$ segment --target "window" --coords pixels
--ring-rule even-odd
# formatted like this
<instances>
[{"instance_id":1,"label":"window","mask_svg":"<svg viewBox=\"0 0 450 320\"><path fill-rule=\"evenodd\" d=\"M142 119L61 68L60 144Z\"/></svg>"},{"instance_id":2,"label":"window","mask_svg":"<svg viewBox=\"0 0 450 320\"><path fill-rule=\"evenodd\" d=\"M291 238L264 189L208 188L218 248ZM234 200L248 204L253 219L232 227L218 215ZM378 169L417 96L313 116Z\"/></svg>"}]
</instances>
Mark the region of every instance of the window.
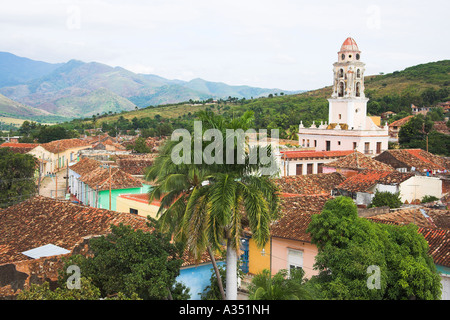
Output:
<instances>
[{"instance_id":1,"label":"window","mask_svg":"<svg viewBox=\"0 0 450 320\"><path fill-rule=\"evenodd\" d=\"M291 249L288 249L288 265L287 267L288 271L295 269L302 268L303 266L303 251Z\"/></svg>"},{"instance_id":2,"label":"window","mask_svg":"<svg viewBox=\"0 0 450 320\"><path fill-rule=\"evenodd\" d=\"M340 114L338 114L338 118L341 119L342 119L342 115Z\"/></svg>"},{"instance_id":3,"label":"window","mask_svg":"<svg viewBox=\"0 0 450 320\"><path fill-rule=\"evenodd\" d=\"M357 142L353 142L353 149L354 151L357 147Z\"/></svg>"},{"instance_id":4,"label":"window","mask_svg":"<svg viewBox=\"0 0 450 320\"><path fill-rule=\"evenodd\" d=\"M132 214L136 214L137 215L138 214L138 210L136 209L130 208L130 213Z\"/></svg>"},{"instance_id":5,"label":"window","mask_svg":"<svg viewBox=\"0 0 450 320\"><path fill-rule=\"evenodd\" d=\"M338 145L341 145L341 141L338 141Z\"/></svg>"},{"instance_id":6,"label":"window","mask_svg":"<svg viewBox=\"0 0 450 320\"><path fill-rule=\"evenodd\" d=\"M357 53L356 56L356 60L359 60L360 58L360 54Z\"/></svg>"},{"instance_id":7,"label":"window","mask_svg":"<svg viewBox=\"0 0 450 320\"><path fill-rule=\"evenodd\" d=\"M360 69L357 69L357 78L360 78L361 76L361 74Z\"/></svg>"},{"instance_id":8,"label":"window","mask_svg":"<svg viewBox=\"0 0 450 320\"><path fill-rule=\"evenodd\" d=\"M313 174L313 164L311 163L309 164L307 164L307 174Z\"/></svg>"},{"instance_id":9,"label":"window","mask_svg":"<svg viewBox=\"0 0 450 320\"><path fill-rule=\"evenodd\" d=\"M341 77L341 79L344 75L344 70L341 68L339 71L339 77Z\"/></svg>"},{"instance_id":10,"label":"window","mask_svg":"<svg viewBox=\"0 0 450 320\"><path fill-rule=\"evenodd\" d=\"M311 140L307 139L307 147L310 147L310 141Z\"/></svg>"},{"instance_id":11,"label":"window","mask_svg":"<svg viewBox=\"0 0 450 320\"><path fill-rule=\"evenodd\" d=\"M314 147L317 147L317 140L314 140Z\"/></svg>"},{"instance_id":12,"label":"window","mask_svg":"<svg viewBox=\"0 0 450 320\"><path fill-rule=\"evenodd\" d=\"M376 147L376 152L377 154L381 153L381 142L377 142Z\"/></svg>"},{"instance_id":13,"label":"window","mask_svg":"<svg viewBox=\"0 0 450 320\"><path fill-rule=\"evenodd\" d=\"M326 143L326 151L330 151L331 147L331 141L325 141Z\"/></svg>"},{"instance_id":14,"label":"window","mask_svg":"<svg viewBox=\"0 0 450 320\"><path fill-rule=\"evenodd\" d=\"M346 59L345 58L345 54L342 54L341 57L342 60Z\"/></svg>"},{"instance_id":15,"label":"window","mask_svg":"<svg viewBox=\"0 0 450 320\"><path fill-rule=\"evenodd\" d=\"M325 164L321 163L318 163L318 172L316 173L323 173L323 165Z\"/></svg>"},{"instance_id":16,"label":"window","mask_svg":"<svg viewBox=\"0 0 450 320\"><path fill-rule=\"evenodd\" d=\"M356 93L356 97L360 97L360 83L358 83L360 82L356 83L356 91L355 89Z\"/></svg>"},{"instance_id":17,"label":"window","mask_svg":"<svg viewBox=\"0 0 450 320\"><path fill-rule=\"evenodd\" d=\"M296 175L303 175L303 164L297 164L296 167Z\"/></svg>"},{"instance_id":18,"label":"window","mask_svg":"<svg viewBox=\"0 0 450 320\"><path fill-rule=\"evenodd\" d=\"M339 91L338 95L339 97L343 97L344 95L344 82L340 82L339 87Z\"/></svg>"}]
</instances>

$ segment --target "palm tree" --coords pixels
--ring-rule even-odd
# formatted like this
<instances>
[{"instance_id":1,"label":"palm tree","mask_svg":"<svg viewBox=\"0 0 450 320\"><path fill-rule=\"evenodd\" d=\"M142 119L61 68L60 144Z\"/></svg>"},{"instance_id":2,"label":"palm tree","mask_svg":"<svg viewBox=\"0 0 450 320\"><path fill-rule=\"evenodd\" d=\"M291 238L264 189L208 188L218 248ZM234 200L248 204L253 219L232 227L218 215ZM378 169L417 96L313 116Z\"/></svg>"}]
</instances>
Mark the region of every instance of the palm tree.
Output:
<instances>
[{"instance_id":1,"label":"palm tree","mask_svg":"<svg viewBox=\"0 0 450 320\"><path fill-rule=\"evenodd\" d=\"M255 275L249 287L249 300L309 300L314 298L310 288L305 285L306 281L304 277L305 272L301 269L293 269L289 272L285 269L281 270L273 276L271 275L269 270L265 269L259 274Z\"/></svg>"},{"instance_id":2,"label":"palm tree","mask_svg":"<svg viewBox=\"0 0 450 320\"><path fill-rule=\"evenodd\" d=\"M269 240L269 224L275 217L277 211L278 201L277 195L278 189L269 177L255 174L263 166L260 161L253 163L249 159L253 147L260 151L260 146L252 147L247 145L243 165L236 162L229 164L174 164L171 158L171 151L175 144L168 142L146 176L147 180L154 181L156 186L150 193L150 201L155 198L162 198L159 213L161 226L174 233L176 239L186 244L187 248L197 257L207 250L220 250L226 244L226 299L231 300L237 299L237 274L238 252L244 229L248 228L253 234L253 238L256 244L261 247ZM247 112L242 117L228 120L209 112L199 113L200 118L203 122L204 129L218 129L223 133L222 137L227 140L227 129L239 129L246 130L253 121L253 113ZM217 268L216 275L220 278ZM236 143L233 150L238 148Z\"/></svg>"},{"instance_id":3,"label":"palm tree","mask_svg":"<svg viewBox=\"0 0 450 320\"><path fill-rule=\"evenodd\" d=\"M287 139L292 140L298 140L298 128L295 126L291 125L287 131L286 132Z\"/></svg>"}]
</instances>

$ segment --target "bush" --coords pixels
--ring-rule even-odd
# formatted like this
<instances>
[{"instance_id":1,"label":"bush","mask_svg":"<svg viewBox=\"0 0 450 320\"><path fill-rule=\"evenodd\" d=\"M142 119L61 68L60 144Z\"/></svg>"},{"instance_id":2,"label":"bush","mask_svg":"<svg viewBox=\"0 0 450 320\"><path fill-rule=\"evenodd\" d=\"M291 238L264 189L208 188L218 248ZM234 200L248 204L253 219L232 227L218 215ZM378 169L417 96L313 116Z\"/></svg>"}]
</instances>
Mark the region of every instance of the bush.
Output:
<instances>
[{"instance_id":1,"label":"bush","mask_svg":"<svg viewBox=\"0 0 450 320\"><path fill-rule=\"evenodd\" d=\"M429 195L425 195L422 199L421 202L424 203L433 202L439 200L437 197Z\"/></svg>"},{"instance_id":2,"label":"bush","mask_svg":"<svg viewBox=\"0 0 450 320\"><path fill-rule=\"evenodd\" d=\"M387 206L391 208L397 208L401 206L402 204L399 193L393 193L385 191L381 192L377 191L372 201L371 206L372 207L378 207Z\"/></svg>"}]
</instances>

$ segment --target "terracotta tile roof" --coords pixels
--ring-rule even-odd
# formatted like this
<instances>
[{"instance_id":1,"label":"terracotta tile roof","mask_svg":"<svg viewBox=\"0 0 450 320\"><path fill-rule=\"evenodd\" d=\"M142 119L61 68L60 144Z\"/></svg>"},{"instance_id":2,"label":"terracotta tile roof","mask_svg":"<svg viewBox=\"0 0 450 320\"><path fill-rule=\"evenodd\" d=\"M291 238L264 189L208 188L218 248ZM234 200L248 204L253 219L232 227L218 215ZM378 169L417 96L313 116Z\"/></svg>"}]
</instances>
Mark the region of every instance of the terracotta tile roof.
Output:
<instances>
[{"instance_id":1,"label":"terracotta tile roof","mask_svg":"<svg viewBox=\"0 0 450 320\"><path fill-rule=\"evenodd\" d=\"M373 220L379 221L380 220L390 221L394 222L398 224L408 224L412 223L420 227L431 228L450 229L450 210L444 210L425 208L408 208L392 211L391 212L370 217ZM419 210L422 209L423 211Z\"/></svg>"},{"instance_id":2,"label":"terracotta tile roof","mask_svg":"<svg viewBox=\"0 0 450 320\"><path fill-rule=\"evenodd\" d=\"M397 171L389 171L369 170L365 170L357 174L348 178L343 182L336 187L336 189L345 190L351 192L365 192L369 189L376 184L384 184L395 185L400 183L412 177L414 174L406 173L401 173Z\"/></svg>"},{"instance_id":3,"label":"terracotta tile roof","mask_svg":"<svg viewBox=\"0 0 450 320\"><path fill-rule=\"evenodd\" d=\"M55 153L62 152L69 149L75 148L86 147L90 147L91 145L87 142L80 139L63 139L61 140L57 140L50 142L42 144L41 146L48 151Z\"/></svg>"},{"instance_id":4,"label":"terracotta tile roof","mask_svg":"<svg viewBox=\"0 0 450 320\"><path fill-rule=\"evenodd\" d=\"M387 164L383 163L361 153L362 152L355 151L348 155L332 162L326 164L325 166L329 167L351 169L359 170L364 169L378 170L391 171L395 170L393 167Z\"/></svg>"},{"instance_id":5,"label":"terracotta tile roof","mask_svg":"<svg viewBox=\"0 0 450 320\"><path fill-rule=\"evenodd\" d=\"M80 181L84 182L90 187L94 189L98 189L99 191L108 190L111 183L111 189L115 190L117 189L138 188L142 187L142 181L139 179L133 177L129 174L123 171L118 168L111 168L111 179L110 176L109 169L101 167L97 167L95 170L80 177Z\"/></svg>"},{"instance_id":6,"label":"terracotta tile roof","mask_svg":"<svg viewBox=\"0 0 450 320\"><path fill-rule=\"evenodd\" d=\"M135 214L123 213L81 205L40 196L37 196L14 206L4 209L0 213L0 265L4 264L33 259L20 253L28 250L48 244L52 244L71 251L79 244L83 242L83 238L109 234L111 225L127 224L135 229L151 232L147 224L147 218ZM184 266L192 265L196 263L189 255L187 251L182 256ZM197 263L210 262L209 256L206 252ZM217 255L217 259L222 258Z\"/></svg>"},{"instance_id":7,"label":"terracotta tile roof","mask_svg":"<svg viewBox=\"0 0 450 320\"><path fill-rule=\"evenodd\" d=\"M419 231L424 237L428 243L429 247L429 253L433 258L434 263L440 265L447 267L450 267L450 230L448 229L419 228L418 232Z\"/></svg>"},{"instance_id":8,"label":"terracotta tile roof","mask_svg":"<svg viewBox=\"0 0 450 320\"><path fill-rule=\"evenodd\" d=\"M89 173L98 168L101 166L101 162L98 161L87 157L83 158L77 163L69 167L72 170L82 176Z\"/></svg>"},{"instance_id":9,"label":"terracotta tile roof","mask_svg":"<svg viewBox=\"0 0 450 320\"><path fill-rule=\"evenodd\" d=\"M282 159L292 159L315 158L334 158L343 157L352 153L353 152L352 150L336 151L318 151L305 150L301 151L280 151Z\"/></svg>"},{"instance_id":10,"label":"terracotta tile roof","mask_svg":"<svg viewBox=\"0 0 450 320\"><path fill-rule=\"evenodd\" d=\"M410 115L410 116L405 117L401 119L395 121L390 124L389 123L389 127L400 127L409 121L413 116L414 115Z\"/></svg>"},{"instance_id":11,"label":"terracotta tile roof","mask_svg":"<svg viewBox=\"0 0 450 320\"><path fill-rule=\"evenodd\" d=\"M149 204L149 196L148 193L145 193L141 194L123 194L118 197L122 198L138 202L143 203ZM160 206L161 202L160 199L158 200L153 200L150 204Z\"/></svg>"},{"instance_id":12,"label":"terracotta tile roof","mask_svg":"<svg viewBox=\"0 0 450 320\"><path fill-rule=\"evenodd\" d=\"M427 242L429 247L428 252L431 256L435 264L441 265L446 267L450 267L450 229L429 228L425 227L419 227L418 232L422 234ZM367 218L375 222L380 223L392 225L399 225L402 224L391 220L375 219L375 217Z\"/></svg>"},{"instance_id":13,"label":"terracotta tile roof","mask_svg":"<svg viewBox=\"0 0 450 320\"><path fill-rule=\"evenodd\" d=\"M30 143L18 143L6 142L2 144L1 143L0 147L6 147L10 148L12 152L17 153L26 153L30 151L39 145L40 144Z\"/></svg>"},{"instance_id":14,"label":"terracotta tile roof","mask_svg":"<svg viewBox=\"0 0 450 320\"><path fill-rule=\"evenodd\" d=\"M272 181L279 186L281 193L288 193L300 195L317 194L331 194L331 190L336 186L345 181L345 177L339 173L334 172L332 173L326 173L305 175L291 176L285 176Z\"/></svg>"},{"instance_id":15,"label":"terracotta tile roof","mask_svg":"<svg viewBox=\"0 0 450 320\"><path fill-rule=\"evenodd\" d=\"M445 134L450 135L450 129L447 125L445 121L435 121L433 125L433 130L437 130L435 131Z\"/></svg>"},{"instance_id":16,"label":"terracotta tile roof","mask_svg":"<svg viewBox=\"0 0 450 320\"><path fill-rule=\"evenodd\" d=\"M431 170L450 170L450 161L444 158L425 151L421 149L393 149L385 151L381 154L375 157L376 160L389 164L395 168L406 167L410 168L413 167L418 171Z\"/></svg>"},{"instance_id":17,"label":"terracotta tile roof","mask_svg":"<svg viewBox=\"0 0 450 320\"><path fill-rule=\"evenodd\" d=\"M147 154L143 155L116 155L116 162L121 170L133 175L144 175L147 168L152 165L156 155L152 154Z\"/></svg>"},{"instance_id":18,"label":"terracotta tile roof","mask_svg":"<svg viewBox=\"0 0 450 320\"><path fill-rule=\"evenodd\" d=\"M324 205L327 200L331 199L331 195L304 195L302 196L290 197L282 198L280 202L280 218L271 225L271 236L281 238L302 241L311 242L311 235L305 231L311 221L311 216L314 214L320 214Z\"/></svg>"},{"instance_id":19,"label":"terracotta tile roof","mask_svg":"<svg viewBox=\"0 0 450 320\"><path fill-rule=\"evenodd\" d=\"M11 207L4 209L0 213L0 264L31 259L20 253L47 244L53 244L71 251L83 237L106 234L110 231L110 225L122 223L139 229L148 230L147 219L134 214L122 213L59 201L49 198L38 196Z\"/></svg>"}]
</instances>

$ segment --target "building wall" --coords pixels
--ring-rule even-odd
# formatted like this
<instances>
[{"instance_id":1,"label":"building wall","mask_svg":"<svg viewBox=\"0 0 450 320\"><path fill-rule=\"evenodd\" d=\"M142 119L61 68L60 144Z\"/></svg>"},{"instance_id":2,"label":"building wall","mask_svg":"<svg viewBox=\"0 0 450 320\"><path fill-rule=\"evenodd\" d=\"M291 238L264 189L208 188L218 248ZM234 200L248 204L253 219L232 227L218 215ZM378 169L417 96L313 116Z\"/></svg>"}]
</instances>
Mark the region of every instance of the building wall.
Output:
<instances>
[{"instance_id":1,"label":"building wall","mask_svg":"<svg viewBox=\"0 0 450 320\"><path fill-rule=\"evenodd\" d=\"M213 267L211 263L203 264L196 266L185 267L180 269L180 275L176 279L176 281L184 284L190 288L190 300L199 300L201 299L200 295L206 287L210 285L210 279L213 272ZM217 264L219 266L224 266L226 262L218 261Z\"/></svg>"},{"instance_id":2,"label":"building wall","mask_svg":"<svg viewBox=\"0 0 450 320\"><path fill-rule=\"evenodd\" d=\"M68 161L72 162L77 160L77 156L79 151L90 147L91 146L86 146L68 149L59 153L55 154L47 150L41 146L37 146L37 147L33 149L28 153L34 155L36 158L45 160L49 162L45 166L43 174L47 174L47 172L54 173L60 169L66 167Z\"/></svg>"},{"instance_id":3,"label":"building wall","mask_svg":"<svg viewBox=\"0 0 450 320\"><path fill-rule=\"evenodd\" d=\"M288 269L288 249L299 250L303 252L303 269L307 278L318 274L318 271L312 269L315 262L315 256L317 255L318 251L316 246L307 242L303 242L294 240L289 240L278 238L272 237L272 252L271 256L272 264L272 274L275 274L282 269Z\"/></svg>"},{"instance_id":4,"label":"building wall","mask_svg":"<svg viewBox=\"0 0 450 320\"><path fill-rule=\"evenodd\" d=\"M301 164L303 165L302 170L302 175L306 175L307 174L307 170L308 164L312 164L313 168L313 170L312 174L317 174L318 172L318 166L320 163L325 164L337 160L335 159L332 158L328 159L298 159L286 160L282 166L282 176L291 176L296 175L296 172L297 164Z\"/></svg>"},{"instance_id":5,"label":"building wall","mask_svg":"<svg viewBox=\"0 0 450 320\"><path fill-rule=\"evenodd\" d=\"M442 182L439 178L422 176L414 176L400 184L400 195L402 202L406 201L410 202L415 199L419 199L420 200L426 195L434 196L438 198L442 198Z\"/></svg>"},{"instance_id":6,"label":"building wall","mask_svg":"<svg viewBox=\"0 0 450 320\"><path fill-rule=\"evenodd\" d=\"M381 142L381 152L382 152L388 149L388 141L389 137L386 132L386 136L380 134L380 132L374 132L370 133L369 130L366 135L361 135L357 132L353 132L350 130L341 130L311 129L302 129L299 134L299 138L300 144L303 140L303 139L312 141L316 140L317 142L316 151L327 151L327 146L326 141L330 141L330 150L335 151L354 150L354 143L356 143L356 150L365 154L377 154L377 142ZM366 143L369 143L368 152L366 152Z\"/></svg>"},{"instance_id":7,"label":"building wall","mask_svg":"<svg viewBox=\"0 0 450 320\"><path fill-rule=\"evenodd\" d=\"M258 247L253 239L249 239L249 274L256 274L260 273L265 269L270 270L270 260L271 246L270 241L265 245L264 250L264 254L263 256L262 249Z\"/></svg>"},{"instance_id":8,"label":"building wall","mask_svg":"<svg viewBox=\"0 0 450 320\"><path fill-rule=\"evenodd\" d=\"M144 188L129 188L127 189L119 189L111 190L111 208L110 210L116 211L117 206L116 205L116 200L119 195L124 194L133 194L144 193L140 191ZM109 190L102 190L104 191L99 191L99 207L105 209L109 209Z\"/></svg>"},{"instance_id":9,"label":"building wall","mask_svg":"<svg viewBox=\"0 0 450 320\"><path fill-rule=\"evenodd\" d=\"M120 212L129 213L131 208L137 210L138 210L138 215L145 217L150 216L153 218L157 219L157 213L159 209L159 206L141 202L128 199L118 196L116 199L116 211Z\"/></svg>"},{"instance_id":10,"label":"building wall","mask_svg":"<svg viewBox=\"0 0 450 320\"><path fill-rule=\"evenodd\" d=\"M339 98L337 99L328 99L329 103L329 123L333 123L348 124L349 129L358 130L360 126L365 126L365 119L367 112L367 101L370 99L364 98L351 98L347 99Z\"/></svg>"}]
</instances>

